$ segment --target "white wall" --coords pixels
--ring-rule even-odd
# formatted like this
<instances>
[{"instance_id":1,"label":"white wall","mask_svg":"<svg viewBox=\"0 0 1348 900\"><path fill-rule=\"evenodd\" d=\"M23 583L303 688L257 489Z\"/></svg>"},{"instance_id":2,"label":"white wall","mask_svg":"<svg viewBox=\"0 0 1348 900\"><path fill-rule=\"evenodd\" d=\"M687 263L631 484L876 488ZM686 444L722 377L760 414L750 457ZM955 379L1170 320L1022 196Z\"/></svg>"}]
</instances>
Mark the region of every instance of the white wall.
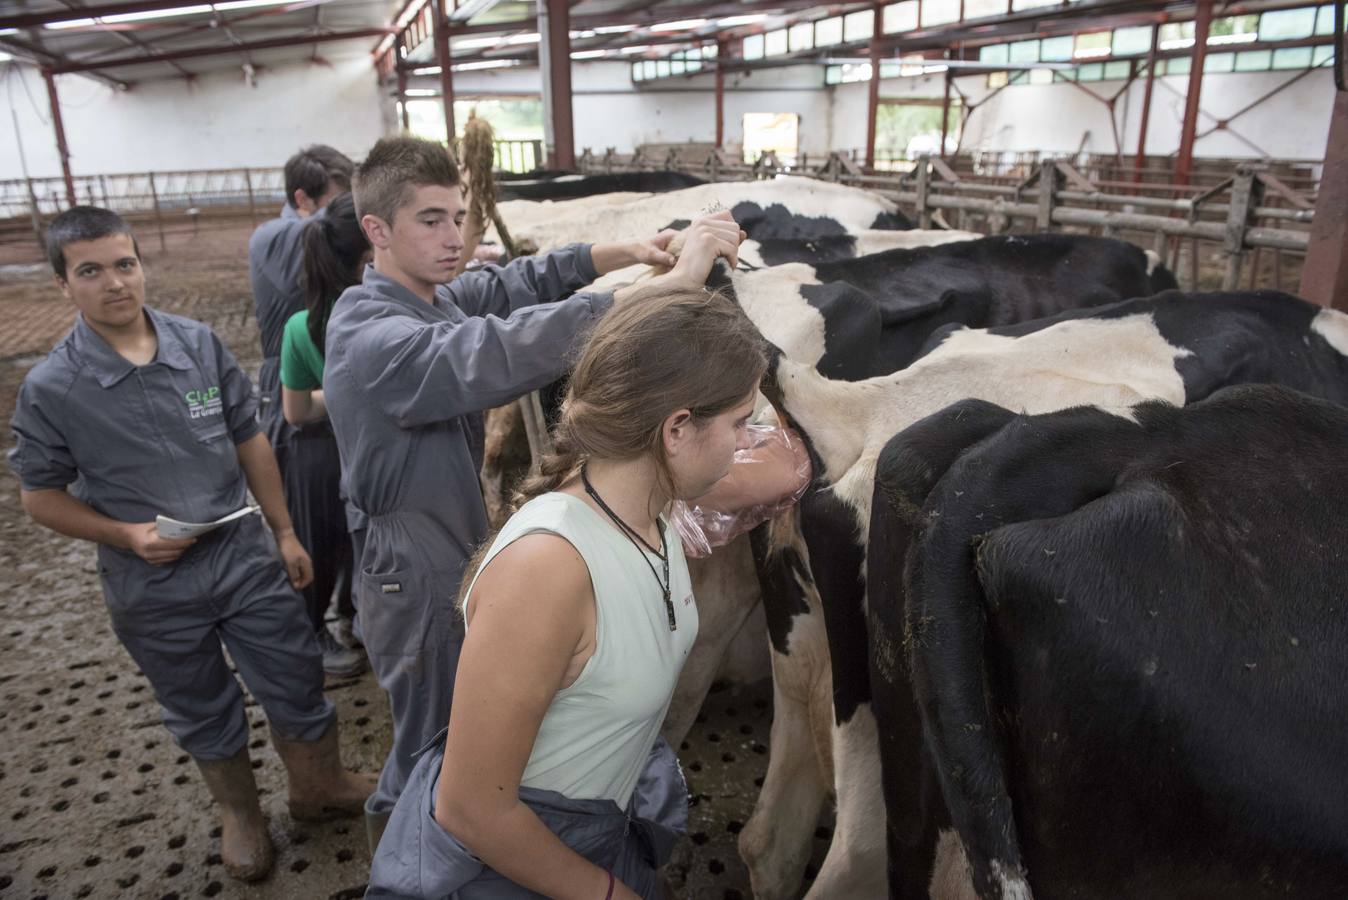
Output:
<instances>
[{"instance_id":1,"label":"white wall","mask_svg":"<svg viewBox=\"0 0 1348 900\"><path fill-rule=\"evenodd\" d=\"M1077 151L1089 131L1084 148L1087 152L1112 153L1116 149L1106 106L1068 83L1041 85L1017 85L1006 88L971 114L962 145L964 149ZM1313 71L1271 99L1231 121L1230 126L1254 144L1247 144L1228 132L1217 131L1195 142L1196 157L1269 157L1318 160L1324 156L1334 95L1330 71ZM1303 72L1280 71L1276 72L1210 74L1203 78L1200 106L1199 133L1215 123L1215 118L1231 115ZM1175 154L1179 146L1188 76L1168 76L1156 79L1146 146L1149 155ZM1117 118L1124 155L1136 150L1145 82L1137 80L1117 102ZM984 76L968 76L957 82L975 101L989 94ZM1099 96L1111 97L1123 87L1124 81L1108 81L1083 84Z\"/></svg>"},{"instance_id":2,"label":"white wall","mask_svg":"<svg viewBox=\"0 0 1348 900\"><path fill-rule=\"evenodd\" d=\"M359 158L384 132L375 74L367 51L358 55L328 58L329 65L307 63L263 68L256 75L256 87L246 85L239 69L199 75L195 80L173 79L143 81L123 92L77 74L56 77L73 173L86 174L193 169L278 166L303 145L323 142ZM18 142L22 140L30 176L59 178L61 171L44 83L37 71L29 67L9 66L5 83L3 123L0 127L0 179L21 177ZM19 121L18 134L12 134L11 108Z\"/></svg>"}]
</instances>

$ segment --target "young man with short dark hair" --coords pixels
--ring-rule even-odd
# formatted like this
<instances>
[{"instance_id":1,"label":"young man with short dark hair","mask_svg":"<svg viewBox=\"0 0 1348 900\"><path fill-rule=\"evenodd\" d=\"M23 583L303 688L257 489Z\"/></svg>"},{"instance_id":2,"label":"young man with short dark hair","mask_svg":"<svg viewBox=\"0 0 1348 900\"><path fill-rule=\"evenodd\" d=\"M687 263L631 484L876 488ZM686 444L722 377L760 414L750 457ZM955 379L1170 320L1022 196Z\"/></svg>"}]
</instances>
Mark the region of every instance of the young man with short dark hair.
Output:
<instances>
[{"instance_id":1,"label":"young man with short dark hair","mask_svg":"<svg viewBox=\"0 0 1348 900\"><path fill-rule=\"evenodd\" d=\"M250 382L208 326L145 306L145 278L136 243L127 223L112 211L77 206L56 217L47 230L47 247L58 285L79 311L74 327L28 375L21 386L12 425L17 445L9 463L21 482L21 503L34 521L67 536L97 542L100 579L114 632L149 680L173 738L195 759L222 816L221 857L231 876L249 881L264 877L272 866L272 849L258 800L247 744L249 731L242 692L227 666L222 643L268 718L274 744L289 773L291 815L307 819L360 810L373 782L341 768L335 710L323 694L322 660L297 592L313 578L310 560L291 527L272 450L258 427ZM256 516L250 514L192 539L160 537L155 520L159 513L186 522L211 523L245 506L250 489L273 532L270 536Z\"/></svg>"},{"instance_id":2,"label":"young man with short dark hair","mask_svg":"<svg viewBox=\"0 0 1348 900\"><path fill-rule=\"evenodd\" d=\"M464 423L470 415L508 402L563 375L572 344L615 302L609 293L574 293L608 271L634 264L675 265L666 248L674 232L620 243L569 245L551 253L453 276L464 245L460 230L465 214L458 167L442 145L405 136L379 140L355 175L354 199L374 256L361 285L347 289L335 305L327 329L325 401L341 450L343 479L349 501L369 523L361 535L354 528L359 613L365 645L380 684L389 693L395 741L366 812L372 850L413 766L413 755L447 724L464 625L453 608L465 562L488 534L488 522ZM728 213L695 222L675 269L660 279L700 289L717 256L735 257L741 234Z\"/></svg>"},{"instance_id":3,"label":"young man with short dark hair","mask_svg":"<svg viewBox=\"0 0 1348 900\"><path fill-rule=\"evenodd\" d=\"M260 423L273 447L282 476L288 507L298 535L314 556L315 581L303 591L315 635L323 652L325 672L335 677L350 677L362 673L367 665L361 651L340 645L328 631L323 618L335 593L338 616L351 618L352 563L349 541L317 521L327 505L313 499L325 491L334 473L322 471L327 454L312 452L315 444L326 446L328 425L322 421L298 430L288 425L283 418L279 369L284 323L304 306L301 276L303 255L302 238L306 225L324 213L330 200L350 189L354 165L349 158L327 145L309 145L291 157L284 166L286 201L280 216L257 227L249 241L250 278L264 359L259 372Z\"/></svg>"}]
</instances>

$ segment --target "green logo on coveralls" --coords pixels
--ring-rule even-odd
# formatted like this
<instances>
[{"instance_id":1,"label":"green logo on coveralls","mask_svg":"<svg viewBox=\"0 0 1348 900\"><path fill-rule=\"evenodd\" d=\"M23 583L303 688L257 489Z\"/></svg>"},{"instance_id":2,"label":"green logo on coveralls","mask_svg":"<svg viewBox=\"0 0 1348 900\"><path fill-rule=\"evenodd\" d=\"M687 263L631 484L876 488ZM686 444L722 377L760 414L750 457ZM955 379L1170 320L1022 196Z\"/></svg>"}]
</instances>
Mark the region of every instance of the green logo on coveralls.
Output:
<instances>
[{"instance_id":1,"label":"green logo on coveralls","mask_svg":"<svg viewBox=\"0 0 1348 900\"><path fill-rule=\"evenodd\" d=\"M196 390L190 390L183 395L187 404L190 418L195 419L203 418L222 414L222 401L219 396L220 392L218 385L207 388Z\"/></svg>"}]
</instances>

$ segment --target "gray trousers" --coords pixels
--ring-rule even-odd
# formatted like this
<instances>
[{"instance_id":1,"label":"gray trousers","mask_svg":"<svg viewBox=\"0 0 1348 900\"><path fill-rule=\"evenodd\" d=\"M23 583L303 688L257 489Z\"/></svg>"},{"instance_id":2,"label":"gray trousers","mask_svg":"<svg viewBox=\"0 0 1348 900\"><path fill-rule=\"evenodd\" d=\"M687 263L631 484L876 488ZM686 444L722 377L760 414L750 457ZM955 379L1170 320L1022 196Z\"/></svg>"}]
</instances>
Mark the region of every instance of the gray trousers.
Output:
<instances>
[{"instance_id":1,"label":"gray trousers","mask_svg":"<svg viewBox=\"0 0 1348 900\"><path fill-rule=\"evenodd\" d=\"M181 747L198 760L216 760L230 757L244 746L249 735L243 694L226 661L222 646L228 648L239 674L265 712L272 728L285 740L312 741L321 737L335 720L335 709L323 694L322 658L300 596L291 588L272 539L258 516L249 516L201 538L177 563L160 567L106 549L100 553L100 575L114 631L151 684L166 725Z\"/></svg>"},{"instance_id":2,"label":"gray trousers","mask_svg":"<svg viewBox=\"0 0 1348 900\"><path fill-rule=\"evenodd\" d=\"M455 606L464 561L427 543L433 528L407 513L372 517L365 532L352 535L362 554L356 598L361 637L376 678L389 697L393 728L393 745L382 769L376 790L366 801L367 814L390 814L413 769L415 754L438 734L448 722L457 667L464 636L463 621Z\"/></svg>"}]
</instances>

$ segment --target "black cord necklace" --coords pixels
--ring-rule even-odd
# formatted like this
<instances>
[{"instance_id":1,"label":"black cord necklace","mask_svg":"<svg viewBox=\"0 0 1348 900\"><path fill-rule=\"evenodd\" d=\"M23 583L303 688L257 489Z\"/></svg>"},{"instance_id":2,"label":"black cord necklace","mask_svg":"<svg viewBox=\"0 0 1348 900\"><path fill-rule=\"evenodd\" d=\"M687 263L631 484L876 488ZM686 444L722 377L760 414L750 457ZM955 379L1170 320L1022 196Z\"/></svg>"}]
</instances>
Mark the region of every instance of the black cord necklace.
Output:
<instances>
[{"instance_id":1,"label":"black cord necklace","mask_svg":"<svg viewBox=\"0 0 1348 900\"><path fill-rule=\"evenodd\" d=\"M661 591L667 614L670 631L675 631L677 627L674 607L671 597L671 582L669 556L664 525L660 519L655 519L660 538L661 549L657 550L610 508L593 487L588 478L587 467L582 466L581 471L582 482L586 492L629 540L645 562ZM643 546L662 561L664 577L663 582L643 550Z\"/></svg>"}]
</instances>

